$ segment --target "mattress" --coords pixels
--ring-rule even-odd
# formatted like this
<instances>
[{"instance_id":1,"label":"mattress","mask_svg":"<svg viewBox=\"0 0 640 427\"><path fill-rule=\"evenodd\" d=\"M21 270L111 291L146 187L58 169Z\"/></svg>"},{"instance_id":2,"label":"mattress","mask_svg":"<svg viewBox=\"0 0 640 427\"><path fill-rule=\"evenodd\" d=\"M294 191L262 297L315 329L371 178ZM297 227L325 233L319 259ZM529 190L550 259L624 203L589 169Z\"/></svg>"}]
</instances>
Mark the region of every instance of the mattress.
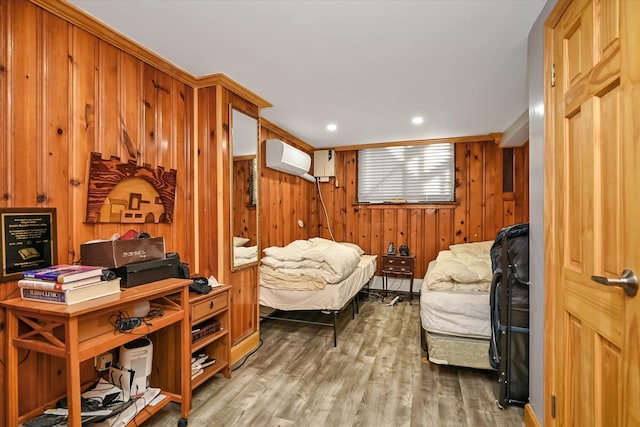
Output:
<instances>
[{"instance_id":1,"label":"mattress","mask_svg":"<svg viewBox=\"0 0 640 427\"><path fill-rule=\"evenodd\" d=\"M335 284L327 284L322 290L302 290L276 289L260 286L260 305L286 311L301 310L340 310L367 282L374 274L377 268L376 255L362 255L356 269L344 280Z\"/></svg>"},{"instance_id":2,"label":"mattress","mask_svg":"<svg viewBox=\"0 0 640 427\"><path fill-rule=\"evenodd\" d=\"M432 268L434 262L430 262L421 290L420 303L420 314L423 328L429 332L440 334L449 334L457 336L491 338L490 301L488 292L468 292L438 291L430 290L426 285L426 278Z\"/></svg>"}]
</instances>

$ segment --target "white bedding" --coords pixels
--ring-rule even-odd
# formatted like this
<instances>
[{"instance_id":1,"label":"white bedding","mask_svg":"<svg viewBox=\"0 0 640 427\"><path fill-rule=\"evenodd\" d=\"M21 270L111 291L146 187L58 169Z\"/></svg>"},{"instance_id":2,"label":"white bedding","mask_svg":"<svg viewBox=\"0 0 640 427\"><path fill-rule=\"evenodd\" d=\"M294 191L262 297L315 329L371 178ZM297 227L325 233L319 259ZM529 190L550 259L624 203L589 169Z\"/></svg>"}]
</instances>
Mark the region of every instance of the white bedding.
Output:
<instances>
[{"instance_id":1,"label":"white bedding","mask_svg":"<svg viewBox=\"0 0 640 427\"><path fill-rule=\"evenodd\" d=\"M356 268L360 260L360 255L353 245L344 244L320 238L313 238L308 240L296 240L283 247L272 246L262 250L266 256L262 258L260 267L261 283L263 286L287 289L296 288L303 290L320 289L326 284L335 284L347 278ZM308 286L303 285L308 277Z\"/></svg>"},{"instance_id":2,"label":"white bedding","mask_svg":"<svg viewBox=\"0 0 640 427\"><path fill-rule=\"evenodd\" d=\"M257 246L252 246L248 247L242 246L238 246L233 248L234 253L234 266L238 266L252 262L257 261L258 252L257 250Z\"/></svg>"},{"instance_id":3,"label":"white bedding","mask_svg":"<svg viewBox=\"0 0 640 427\"><path fill-rule=\"evenodd\" d=\"M438 255L435 263L429 274L425 277L426 287L430 290L461 292L489 292L492 276L491 262L489 253L492 241L455 245L451 245L449 250L441 251Z\"/></svg>"},{"instance_id":4,"label":"white bedding","mask_svg":"<svg viewBox=\"0 0 640 427\"><path fill-rule=\"evenodd\" d=\"M377 266L375 255L361 255L354 271L344 280L336 284L326 286L322 289L311 290L278 289L264 286L261 279L259 297L261 305L275 309L288 311L301 310L340 310L367 282L375 273Z\"/></svg>"},{"instance_id":5,"label":"white bedding","mask_svg":"<svg viewBox=\"0 0 640 427\"><path fill-rule=\"evenodd\" d=\"M469 293L445 291L434 291L423 285L421 293L420 302L421 321L424 329L430 332L460 336L490 338L491 333L489 292L477 292Z\"/></svg>"}]
</instances>

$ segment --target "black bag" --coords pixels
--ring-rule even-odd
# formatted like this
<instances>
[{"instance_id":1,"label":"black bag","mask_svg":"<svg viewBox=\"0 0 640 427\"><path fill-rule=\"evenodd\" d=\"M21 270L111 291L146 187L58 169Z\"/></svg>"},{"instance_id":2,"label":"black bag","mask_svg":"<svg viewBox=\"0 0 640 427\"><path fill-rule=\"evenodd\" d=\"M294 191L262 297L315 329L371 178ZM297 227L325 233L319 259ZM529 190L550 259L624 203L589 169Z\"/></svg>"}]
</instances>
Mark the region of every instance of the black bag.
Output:
<instances>
[{"instance_id":1,"label":"black bag","mask_svg":"<svg viewBox=\"0 0 640 427\"><path fill-rule=\"evenodd\" d=\"M511 404L523 405L528 401L529 307L529 224L517 224L502 229L498 234L490 251L493 274L490 296L492 337L489 352L490 363L498 372L498 381L499 385L498 402L502 407Z\"/></svg>"},{"instance_id":2,"label":"black bag","mask_svg":"<svg viewBox=\"0 0 640 427\"><path fill-rule=\"evenodd\" d=\"M180 277L180 256L176 253L167 253L165 258L139 262L125 265L124 266L110 269L115 275L121 279L120 284L120 288L128 288L143 284L168 278L176 278Z\"/></svg>"},{"instance_id":3,"label":"black bag","mask_svg":"<svg viewBox=\"0 0 640 427\"><path fill-rule=\"evenodd\" d=\"M190 285L190 290L202 294L208 294L212 289L208 282L208 278L198 276L196 277L192 277L193 281Z\"/></svg>"}]
</instances>

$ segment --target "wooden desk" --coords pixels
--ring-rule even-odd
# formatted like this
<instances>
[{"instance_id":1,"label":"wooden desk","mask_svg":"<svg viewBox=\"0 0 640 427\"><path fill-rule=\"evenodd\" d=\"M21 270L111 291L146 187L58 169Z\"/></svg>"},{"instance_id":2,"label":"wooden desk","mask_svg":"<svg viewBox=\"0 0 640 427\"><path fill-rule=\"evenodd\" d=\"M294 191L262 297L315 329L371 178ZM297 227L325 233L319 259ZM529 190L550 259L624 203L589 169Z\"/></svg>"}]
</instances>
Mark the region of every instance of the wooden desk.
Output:
<instances>
[{"instance_id":1,"label":"wooden desk","mask_svg":"<svg viewBox=\"0 0 640 427\"><path fill-rule=\"evenodd\" d=\"M388 274L395 275L408 276L410 280L409 302L411 305L413 290L414 268L415 256L403 256L383 255L382 271L383 289L386 297L386 295L388 284Z\"/></svg>"},{"instance_id":2,"label":"wooden desk","mask_svg":"<svg viewBox=\"0 0 640 427\"><path fill-rule=\"evenodd\" d=\"M0 305L7 308L6 329L7 344L6 369L7 389L16 391L7 394L7 426L15 426L39 414L46 408L53 407L53 403L25 414L19 414L18 389L19 385L18 368L18 348L49 354L66 360L66 376L69 417L69 426L80 427L81 390L80 363L124 344L172 325L178 328L179 342L178 359L181 380L177 390L161 390L166 398L154 406L149 405L132 420L131 425L138 425L172 401L181 404L182 423L186 421L191 407L190 365L179 361L190 360L191 334L189 320L189 279L165 279L160 281L125 289L121 293L71 305L29 301L18 298L0 301ZM163 310L163 315L139 326L130 333L115 333L109 317L123 310L132 315L134 305L149 301L153 307ZM174 301L167 296L180 293L179 302ZM151 387L157 386L152 374Z\"/></svg>"}]
</instances>

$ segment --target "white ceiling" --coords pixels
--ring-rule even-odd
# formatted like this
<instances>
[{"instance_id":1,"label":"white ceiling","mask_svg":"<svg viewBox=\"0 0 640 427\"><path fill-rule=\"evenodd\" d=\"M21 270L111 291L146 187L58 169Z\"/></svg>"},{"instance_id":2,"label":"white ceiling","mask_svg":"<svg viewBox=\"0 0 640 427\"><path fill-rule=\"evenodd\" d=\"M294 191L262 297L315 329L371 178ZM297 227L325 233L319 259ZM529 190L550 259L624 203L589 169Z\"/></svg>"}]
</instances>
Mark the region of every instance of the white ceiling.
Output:
<instances>
[{"instance_id":1,"label":"white ceiling","mask_svg":"<svg viewBox=\"0 0 640 427\"><path fill-rule=\"evenodd\" d=\"M477 135L504 131L527 109L527 36L546 0L236 0L71 0L75 5L195 76L223 73L271 103L274 107L263 109L263 116L317 148L323 148L370 143ZM424 116L424 123L418 126L411 124L411 117ZM339 129L331 134L325 128L328 123L336 123Z\"/></svg>"}]
</instances>

